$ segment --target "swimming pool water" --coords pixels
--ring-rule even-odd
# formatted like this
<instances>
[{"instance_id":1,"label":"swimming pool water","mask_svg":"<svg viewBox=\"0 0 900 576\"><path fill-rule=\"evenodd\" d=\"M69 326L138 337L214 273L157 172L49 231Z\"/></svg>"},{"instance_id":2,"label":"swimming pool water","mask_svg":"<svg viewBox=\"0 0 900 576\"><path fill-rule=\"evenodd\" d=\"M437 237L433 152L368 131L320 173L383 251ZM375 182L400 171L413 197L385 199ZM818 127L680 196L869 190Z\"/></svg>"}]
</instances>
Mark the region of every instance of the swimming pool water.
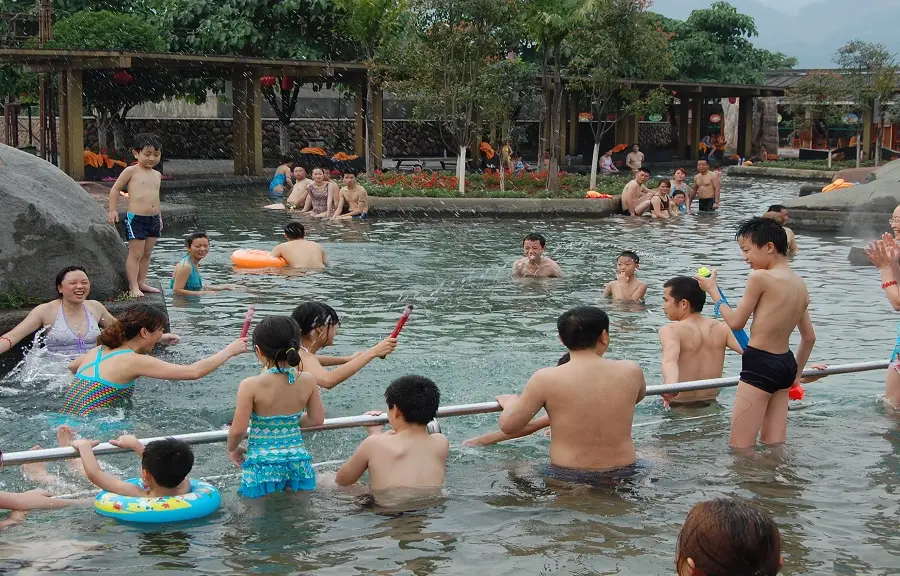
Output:
<instances>
[{"instance_id":1,"label":"swimming pool water","mask_svg":"<svg viewBox=\"0 0 900 576\"><path fill-rule=\"evenodd\" d=\"M549 440L542 435L488 448L462 448L464 439L497 428L496 414L444 419L441 426L452 442L444 500L431 508L403 513L369 510L353 497L322 488L309 498L281 494L254 506L236 497L237 477L216 478L224 497L221 512L205 520L154 528L123 525L82 508L36 513L0 537L0 572L205 573L228 574L672 574L676 535L691 504L720 495L745 497L773 514L782 532L785 574L897 574L900 563L900 421L880 404L884 372L834 376L807 386L807 399L790 416L788 445L747 458L733 456L726 447L734 389L722 391L719 407L665 412L653 397L638 405L634 435L639 454L653 461L651 468L627 484L598 489L545 484L533 466L546 460ZM596 302L609 311L612 324L609 357L639 360L649 383L661 383L657 329L666 323L661 308L662 282L703 265L718 266L721 287L729 297L738 298L748 271L733 240L736 222L796 193L799 183L735 178L725 180L721 212L669 222L607 220L385 219L344 223L306 221L309 237L325 244L330 266L324 273L236 273L229 255L236 248L271 248L289 216L259 209L268 202L264 190L169 194L168 201L186 200L201 207L201 223L211 235L211 252L199 269L206 283L239 283L244 289L195 299L168 299L173 328L184 342L160 353L167 361L192 362L223 347L238 334L248 304L255 304L258 316L288 312L300 301L319 298L336 307L343 321L332 353L345 354L370 346L389 333L406 302L416 304L397 351L324 395L327 418L383 408L383 390L392 378L413 372L433 378L441 388L443 405L487 401L499 393L518 392L535 369L554 363L563 351L554 334L556 317L570 306ZM801 252L792 264L810 285L812 318L818 338L811 360L834 364L886 358L894 343L897 321L881 292L874 268L850 268L846 252L867 233L849 230L846 236L797 234ZM198 382L139 381L128 422L139 437L214 429L230 421L238 382L259 370L252 355L243 355ZM0 445L6 452L55 442L44 415L62 405L63 379L25 377L20 373L0 381ZM508 278L512 261L519 256L523 234L542 231L566 275L562 280L513 282ZM640 277L650 283L645 306L607 304L601 297L604 284L614 278L614 256L624 248L641 255ZM365 433L356 429L308 434L307 444L316 462L348 458ZM182 253L181 230L167 229L154 254L150 273L165 284ZM234 473L221 444L196 447L195 478ZM64 477L56 492L77 492L90 488L59 463L49 464ZM122 475L136 476L137 459L123 455L102 460ZM28 489L16 466L0 472L0 489ZM725 374L737 374L740 358L728 353Z\"/></svg>"}]
</instances>

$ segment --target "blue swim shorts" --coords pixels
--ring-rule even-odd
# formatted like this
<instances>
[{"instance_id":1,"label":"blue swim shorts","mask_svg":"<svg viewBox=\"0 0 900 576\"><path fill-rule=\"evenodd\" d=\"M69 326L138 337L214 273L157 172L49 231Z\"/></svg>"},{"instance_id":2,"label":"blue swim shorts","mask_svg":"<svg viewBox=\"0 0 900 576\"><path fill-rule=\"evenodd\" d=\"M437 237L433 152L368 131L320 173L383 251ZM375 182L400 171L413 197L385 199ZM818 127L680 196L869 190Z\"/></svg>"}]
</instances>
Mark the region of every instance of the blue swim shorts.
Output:
<instances>
[{"instance_id":1,"label":"blue swim shorts","mask_svg":"<svg viewBox=\"0 0 900 576\"><path fill-rule=\"evenodd\" d=\"M149 237L156 238L160 237L161 227L161 215L157 214L152 216L136 215L130 212L126 214L125 226L126 236L128 240L144 240Z\"/></svg>"}]
</instances>

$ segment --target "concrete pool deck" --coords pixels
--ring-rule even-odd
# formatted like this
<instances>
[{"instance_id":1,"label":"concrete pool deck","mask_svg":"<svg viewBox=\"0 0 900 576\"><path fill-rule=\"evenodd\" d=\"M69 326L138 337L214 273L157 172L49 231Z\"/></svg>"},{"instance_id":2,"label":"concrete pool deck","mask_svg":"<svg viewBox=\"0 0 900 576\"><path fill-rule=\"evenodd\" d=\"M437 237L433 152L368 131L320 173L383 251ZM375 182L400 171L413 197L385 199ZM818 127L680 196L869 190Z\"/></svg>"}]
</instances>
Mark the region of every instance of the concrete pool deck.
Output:
<instances>
[{"instance_id":1,"label":"concrete pool deck","mask_svg":"<svg viewBox=\"0 0 900 576\"><path fill-rule=\"evenodd\" d=\"M445 217L488 217L492 218L553 217L604 218L621 212L621 198L603 199L516 198L442 198L420 197L372 197L370 199L370 214L379 217L406 216Z\"/></svg>"},{"instance_id":2,"label":"concrete pool deck","mask_svg":"<svg viewBox=\"0 0 900 576\"><path fill-rule=\"evenodd\" d=\"M759 177L785 179L810 180L816 180L826 182L832 181L837 171L807 170L802 169L780 168L772 166L754 166L730 166L725 169L728 175L733 176Z\"/></svg>"}]
</instances>

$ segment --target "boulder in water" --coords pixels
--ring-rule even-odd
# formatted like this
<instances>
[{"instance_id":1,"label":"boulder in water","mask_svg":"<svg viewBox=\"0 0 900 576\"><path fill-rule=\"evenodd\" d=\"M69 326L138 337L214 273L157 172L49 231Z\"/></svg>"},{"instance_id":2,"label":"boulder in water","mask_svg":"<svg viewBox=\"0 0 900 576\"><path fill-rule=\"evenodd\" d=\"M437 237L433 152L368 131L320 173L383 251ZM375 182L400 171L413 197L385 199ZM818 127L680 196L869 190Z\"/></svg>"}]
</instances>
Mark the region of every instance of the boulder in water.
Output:
<instances>
[{"instance_id":1,"label":"boulder in water","mask_svg":"<svg viewBox=\"0 0 900 576\"><path fill-rule=\"evenodd\" d=\"M127 250L116 229L106 222L105 210L73 180L54 165L35 156L8 146L0 145L0 206L4 207L0 231L0 294L23 290L29 296L49 300L58 297L54 284L55 276L60 269L72 265L81 265L86 269L91 281L91 298L101 300L116 297L126 289L125 266Z\"/></svg>"}]
</instances>

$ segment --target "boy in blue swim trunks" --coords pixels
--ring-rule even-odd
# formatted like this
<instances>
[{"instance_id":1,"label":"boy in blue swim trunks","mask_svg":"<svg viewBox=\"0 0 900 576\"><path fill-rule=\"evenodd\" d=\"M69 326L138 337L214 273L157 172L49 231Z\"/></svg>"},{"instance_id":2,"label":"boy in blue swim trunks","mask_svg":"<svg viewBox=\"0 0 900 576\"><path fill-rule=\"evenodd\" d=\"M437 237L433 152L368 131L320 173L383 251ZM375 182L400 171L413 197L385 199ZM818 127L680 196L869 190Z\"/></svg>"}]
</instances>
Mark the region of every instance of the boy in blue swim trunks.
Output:
<instances>
[{"instance_id":1,"label":"boy in blue swim trunks","mask_svg":"<svg viewBox=\"0 0 900 576\"><path fill-rule=\"evenodd\" d=\"M163 228L160 210L160 192L161 174L154 169L161 159L161 141L157 136L149 134L138 134L133 142L132 151L137 163L124 169L110 190L108 214L108 222L113 225L119 220L117 206L120 193L126 187L128 191L128 206L125 224L126 237L129 245L126 263L126 275L131 296L136 297L143 297L145 292L158 293L158 289L147 284L147 276L151 254Z\"/></svg>"},{"instance_id":2,"label":"boy in blue swim trunks","mask_svg":"<svg viewBox=\"0 0 900 576\"><path fill-rule=\"evenodd\" d=\"M340 190L337 202L337 207L333 215L333 219L352 219L363 220L367 218L368 206L368 197L366 189L358 184L355 173L351 171L347 171L343 175L344 186ZM351 210L346 214L342 214L346 202Z\"/></svg>"},{"instance_id":3,"label":"boy in blue swim trunks","mask_svg":"<svg viewBox=\"0 0 900 576\"><path fill-rule=\"evenodd\" d=\"M732 425L729 443L733 448L746 448L755 446L758 435L764 444L776 444L786 441L789 389L799 379L814 346L815 334L808 311L809 295L805 281L788 265L788 241L784 228L776 221L766 218L753 218L742 223L736 234L744 259L751 267L743 297L734 310L724 303L720 308L721 317L732 330L742 330L752 314L753 319L749 344L742 355L742 367L732 415ZM721 300L714 269L710 277L696 276L701 287L717 306ZM796 360L790 349L789 340L795 328L799 329L800 339Z\"/></svg>"}]
</instances>

